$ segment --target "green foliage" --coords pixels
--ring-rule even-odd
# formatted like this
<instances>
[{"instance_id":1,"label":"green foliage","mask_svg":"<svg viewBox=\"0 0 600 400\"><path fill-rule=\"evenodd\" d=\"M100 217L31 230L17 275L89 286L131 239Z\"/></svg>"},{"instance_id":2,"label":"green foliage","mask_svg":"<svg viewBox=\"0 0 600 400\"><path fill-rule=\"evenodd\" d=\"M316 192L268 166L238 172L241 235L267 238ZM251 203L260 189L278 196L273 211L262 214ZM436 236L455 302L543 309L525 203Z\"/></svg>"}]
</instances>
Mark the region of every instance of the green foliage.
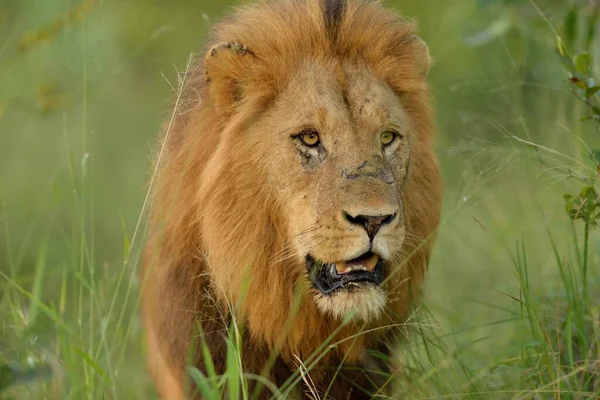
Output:
<instances>
[{"instance_id":1,"label":"green foliage","mask_svg":"<svg viewBox=\"0 0 600 400\"><path fill-rule=\"evenodd\" d=\"M592 115L585 117L584 120L593 120L600 123L600 100L597 93L600 91L600 86L596 85L597 81L593 75L593 63L591 54L587 52L580 53L573 57L568 57L559 39L559 56L562 64L570 75L568 81L575 96L581 101L587 105L592 112ZM598 155L598 150L594 150L594 155Z\"/></svg>"},{"instance_id":2,"label":"green foliage","mask_svg":"<svg viewBox=\"0 0 600 400\"><path fill-rule=\"evenodd\" d=\"M595 399L600 389L599 246L597 226L600 212L597 181L600 164L598 53L598 2L579 1L486 0L462 2L403 0L391 4L419 18L421 33L429 43L436 65L431 74L439 126L439 153L446 182L444 216L432 258L423 303L398 331L402 338L407 327L411 333L397 358L371 353L384 362L399 361L402 366L384 379L394 390L394 398ZM211 24L229 5L222 2L130 0L126 2L34 0L0 3L0 398L120 399L157 397L147 371L139 309L139 260L144 231L144 186L147 180L147 150L164 117L164 102L179 74L171 66L183 64ZM205 341L197 341L206 369L187 368L191 383L206 399L252 398L249 382L260 382L279 399L288 398L296 386L309 381L317 362L343 343L333 337L318 345L314 354L299 362L293 376L278 389L263 376L251 376L244 371L239 330L234 323L221 333L227 338L227 370L217 371ZM505 142L503 138L524 127L529 148L535 148L535 158ZM475 27L462 43L460 37L466 25Z\"/></svg>"},{"instance_id":3,"label":"green foliage","mask_svg":"<svg viewBox=\"0 0 600 400\"><path fill-rule=\"evenodd\" d=\"M600 220L600 199L593 186L585 186L577 196L565 194L564 197L566 204L565 208L569 216L573 221L578 219L583 221L587 224L594 226L598 225L598 220Z\"/></svg>"}]
</instances>

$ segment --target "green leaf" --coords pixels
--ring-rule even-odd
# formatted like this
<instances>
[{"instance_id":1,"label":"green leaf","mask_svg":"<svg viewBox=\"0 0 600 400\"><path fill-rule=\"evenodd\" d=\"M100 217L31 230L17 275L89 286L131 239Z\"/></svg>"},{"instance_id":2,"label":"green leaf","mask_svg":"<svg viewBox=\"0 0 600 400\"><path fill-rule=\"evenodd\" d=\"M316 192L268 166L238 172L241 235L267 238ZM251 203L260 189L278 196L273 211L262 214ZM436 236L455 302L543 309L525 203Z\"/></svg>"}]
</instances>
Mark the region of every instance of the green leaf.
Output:
<instances>
[{"instance_id":1,"label":"green leaf","mask_svg":"<svg viewBox=\"0 0 600 400\"><path fill-rule=\"evenodd\" d=\"M86 364L88 364L107 384L111 385L113 384L109 378L104 370L90 357L88 353L78 347L74 347L75 352L79 354L82 357Z\"/></svg>"},{"instance_id":2,"label":"green leaf","mask_svg":"<svg viewBox=\"0 0 600 400\"><path fill-rule=\"evenodd\" d=\"M598 167L599 165L600 167L600 150L596 149L591 149L593 150L590 150L592 159Z\"/></svg>"},{"instance_id":3,"label":"green leaf","mask_svg":"<svg viewBox=\"0 0 600 400\"><path fill-rule=\"evenodd\" d=\"M586 186L581 190L580 195L582 198L591 199L596 198L597 196L595 190L593 186Z\"/></svg>"},{"instance_id":4,"label":"green leaf","mask_svg":"<svg viewBox=\"0 0 600 400\"><path fill-rule=\"evenodd\" d=\"M566 328L566 337L567 349L569 364L572 368L574 367L573 346L572 329L573 331L572 324L572 318L571 313L570 311L567 315Z\"/></svg>"},{"instance_id":5,"label":"green leaf","mask_svg":"<svg viewBox=\"0 0 600 400\"><path fill-rule=\"evenodd\" d=\"M29 317L30 325L35 320L38 314L39 310L39 304L42 302L41 297L41 292L43 285L43 279L46 266L46 256L48 247L46 239L44 240L39 251L37 260L36 265L33 286L31 293L32 293L32 297L30 305L30 310Z\"/></svg>"},{"instance_id":6,"label":"green leaf","mask_svg":"<svg viewBox=\"0 0 600 400\"><path fill-rule=\"evenodd\" d=\"M198 330L198 337L201 343L202 355L203 355L205 370L206 370L207 378L213 382L216 382L218 377L211 352L206 340L205 339L204 331L203 331L201 323L197 323L196 326Z\"/></svg>"},{"instance_id":7,"label":"green leaf","mask_svg":"<svg viewBox=\"0 0 600 400\"><path fill-rule=\"evenodd\" d=\"M585 96L587 97L591 97L595 95L599 90L600 92L600 86L591 86L593 87L588 87L586 90Z\"/></svg>"},{"instance_id":8,"label":"green leaf","mask_svg":"<svg viewBox=\"0 0 600 400\"><path fill-rule=\"evenodd\" d=\"M218 399L219 397L217 389L213 386L211 382L201 371L194 367L189 366L187 369L189 374L198 388L202 397L206 399Z\"/></svg>"},{"instance_id":9,"label":"green leaf","mask_svg":"<svg viewBox=\"0 0 600 400\"><path fill-rule=\"evenodd\" d=\"M567 56L568 55L563 54L564 50L564 49L559 48L559 52L558 57L559 55L559 60L565 69L569 72L573 74L577 74L574 63L572 58Z\"/></svg>"},{"instance_id":10,"label":"green leaf","mask_svg":"<svg viewBox=\"0 0 600 400\"><path fill-rule=\"evenodd\" d=\"M575 68L575 64L573 63L573 59L566 54L567 52L560 37L558 39L558 49L557 56L558 54L558 59L562 65L566 70L574 75L578 74Z\"/></svg>"},{"instance_id":11,"label":"green leaf","mask_svg":"<svg viewBox=\"0 0 600 400\"><path fill-rule=\"evenodd\" d=\"M570 218L573 220L579 219L588 223L592 222L597 218L594 216L596 209L600 208L600 200L594 186L586 186L580 191L579 195L575 196L567 194L563 195L565 202L565 210Z\"/></svg>"},{"instance_id":12,"label":"green leaf","mask_svg":"<svg viewBox=\"0 0 600 400\"><path fill-rule=\"evenodd\" d=\"M574 204L574 196L573 196L569 194L564 194L563 197L565 201L565 210L571 219L574 219L576 212L576 208Z\"/></svg>"},{"instance_id":13,"label":"green leaf","mask_svg":"<svg viewBox=\"0 0 600 400\"><path fill-rule=\"evenodd\" d=\"M592 62L592 57L590 53L585 52L576 56L574 60L575 67L577 72L583 75L588 75L591 70Z\"/></svg>"},{"instance_id":14,"label":"green leaf","mask_svg":"<svg viewBox=\"0 0 600 400\"><path fill-rule=\"evenodd\" d=\"M241 372L239 369L239 357L238 352L239 348L234 341L236 340L236 335L234 332L230 337L226 339L227 347L226 357L227 369L227 380L228 398L232 400L240 398L240 377Z\"/></svg>"},{"instance_id":15,"label":"green leaf","mask_svg":"<svg viewBox=\"0 0 600 400\"><path fill-rule=\"evenodd\" d=\"M123 245L124 251L124 257L127 261L129 259L131 244L129 238L129 236L125 221L123 217L121 217L122 228L124 235L124 241Z\"/></svg>"},{"instance_id":16,"label":"green leaf","mask_svg":"<svg viewBox=\"0 0 600 400\"><path fill-rule=\"evenodd\" d=\"M580 119L580 123L581 122L592 120L598 121L600 120L600 116L596 115L593 115L589 116L583 117Z\"/></svg>"},{"instance_id":17,"label":"green leaf","mask_svg":"<svg viewBox=\"0 0 600 400\"><path fill-rule=\"evenodd\" d=\"M565 57L565 50L563 42L561 37L557 35L557 46L559 54L559 56Z\"/></svg>"},{"instance_id":18,"label":"green leaf","mask_svg":"<svg viewBox=\"0 0 600 400\"><path fill-rule=\"evenodd\" d=\"M89 281L78 271L76 272L75 272L74 276L85 288L91 292L93 291L92 286L91 286Z\"/></svg>"}]
</instances>

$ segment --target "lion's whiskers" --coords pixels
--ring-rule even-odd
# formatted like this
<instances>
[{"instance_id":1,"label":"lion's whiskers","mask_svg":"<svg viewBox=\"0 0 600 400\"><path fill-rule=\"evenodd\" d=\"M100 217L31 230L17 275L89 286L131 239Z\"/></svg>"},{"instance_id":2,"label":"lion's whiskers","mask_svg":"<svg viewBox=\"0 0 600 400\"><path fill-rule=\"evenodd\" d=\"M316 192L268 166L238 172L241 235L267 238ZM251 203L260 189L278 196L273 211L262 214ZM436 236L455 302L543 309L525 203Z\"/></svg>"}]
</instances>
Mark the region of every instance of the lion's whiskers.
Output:
<instances>
[{"instance_id":1,"label":"lion's whiskers","mask_svg":"<svg viewBox=\"0 0 600 400\"><path fill-rule=\"evenodd\" d=\"M280 263L288 260L295 257L301 257L304 255L301 250L299 250L292 248L288 248L289 251L286 253L284 253L283 257L280 258L273 261L273 263ZM314 245L309 248L308 249L308 253L309 252L320 245L324 243L327 239L326 238L314 243ZM308 237L306 241L315 241L313 240L320 238L318 237L320 236L316 235L313 237L309 238Z\"/></svg>"},{"instance_id":2,"label":"lion's whiskers","mask_svg":"<svg viewBox=\"0 0 600 400\"><path fill-rule=\"evenodd\" d=\"M319 233L325 229L317 225L313 225L295 234L291 239L287 241L283 248L274 254L272 262L276 264L286 261L291 258L303 256L297 248L298 246L302 247L307 243L314 241L319 238ZM310 248L312 249L320 243L319 243ZM293 239L297 239L296 242L294 243ZM307 234L312 233L312 236Z\"/></svg>"},{"instance_id":3,"label":"lion's whiskers","mask_svg":"<svg viewBox=\"0 0 600 400\"><path fill-rule=\"evenodd\" d=\"M306 239L306 235L310 233L311 233L323 228L316 225L312 225L306 228L305 228L291 236L286 242L284 248L276 253L274 254L276 255L283 251L292 244L295 239L298 239L298 241L302 241Z\"/></svg>"}]
</instances>

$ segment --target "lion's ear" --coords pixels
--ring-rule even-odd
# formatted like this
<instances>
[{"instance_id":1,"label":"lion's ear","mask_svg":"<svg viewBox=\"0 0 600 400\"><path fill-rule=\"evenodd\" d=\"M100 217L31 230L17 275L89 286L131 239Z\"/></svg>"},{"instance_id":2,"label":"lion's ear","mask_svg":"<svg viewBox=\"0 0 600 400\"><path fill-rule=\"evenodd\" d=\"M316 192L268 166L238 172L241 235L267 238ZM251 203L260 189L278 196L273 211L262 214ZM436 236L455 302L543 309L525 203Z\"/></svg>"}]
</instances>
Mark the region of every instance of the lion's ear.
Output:
<instances>
[{"instance_id":1,"label":"lion's ear","mask_svg":"<svg viewBox=\"0 0 600 400\"><path fill-rule=\"evenodd\" d=\"M431 68L432 63L432 59L430 54L429 47L423 39L416 35L414 35L412 39L413 44L418 48L416 62L417 60L420 70L421 74L424 76L428 74Z\"/></svg>"},{"instance_id":2,"label":"lion's ear","mask_svg":"<svg viewBox=\"0 0 600 400\"><path fill-rule=\"evenodd\" d=\"M205 57L205 78L209 86L209 96L214 103L218 111L227 113L242 99L245 85L249 70L255 58L254 53L245 45L233 42L222 42L213 46L207 53Z\"/></svg>"}]
</instances>

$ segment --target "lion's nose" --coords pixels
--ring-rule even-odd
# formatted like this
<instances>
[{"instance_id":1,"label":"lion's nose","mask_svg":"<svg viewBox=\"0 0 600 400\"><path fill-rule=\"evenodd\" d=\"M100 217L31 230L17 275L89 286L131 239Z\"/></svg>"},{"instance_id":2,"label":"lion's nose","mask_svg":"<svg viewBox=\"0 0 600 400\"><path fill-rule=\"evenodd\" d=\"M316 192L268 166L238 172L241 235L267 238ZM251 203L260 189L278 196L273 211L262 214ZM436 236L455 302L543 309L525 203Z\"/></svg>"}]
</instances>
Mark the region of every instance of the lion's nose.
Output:
<instances>
[{"instance_id":1,"label":"lion's nose","mask_svg":"<svg viewBox=\"0 0 600 400\"><path fill-rule=\"evenodd\" d=\"M344 218L352 224L362 226L366 230L368 237L372 240L380 229L382 225L389 223L396 217L397 213L382 215L365 215L361 214L353 216L343 210Z\"/></svg>"}]
</instances>

